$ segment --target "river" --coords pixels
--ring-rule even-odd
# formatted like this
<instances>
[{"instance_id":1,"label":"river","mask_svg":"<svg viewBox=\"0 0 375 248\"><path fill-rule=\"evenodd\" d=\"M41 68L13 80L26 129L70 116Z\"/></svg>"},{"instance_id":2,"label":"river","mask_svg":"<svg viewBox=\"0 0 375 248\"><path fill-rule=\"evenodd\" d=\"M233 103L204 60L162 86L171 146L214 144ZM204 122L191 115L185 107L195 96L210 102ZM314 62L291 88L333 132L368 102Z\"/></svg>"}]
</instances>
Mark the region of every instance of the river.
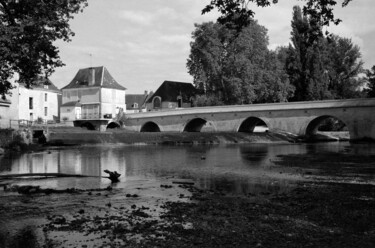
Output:
<instances>
[{"instance_id":1,"label":"river","mask_svg":"<svg viewBox=\"0 0 375 248\"><path fill-rule=\"evenodd\" d=\"M45 151L14 155L0 158L0 175L8 175L44 173L57 173L89 176L82 178L50 178L42 180L24 179L18 184L36 184L43 187L61 189L74 187L84 189L106 187L111 183L105 176L104 170L116 171L121 174L120 182L114 186L121 189L135 184L154 182L158 183L167 180L184 179L193 181L198 186L204 189L223 190L227 193L240 194L259 193L259 191L279 191L286 190L297 180L306 180L305 176L299 172L303 164L296 168L292 166L282 166L277 163L282 156L292 154L313 156L317 154L327 153L341 155L375 155L375 148L374 144L351 144L347 142L333 142L329 143L301 144L254 144L201 146L197 145L191 146L125 146L119 145L85 146L65 148L51 148Z\"/></svg>"}]
</instances>

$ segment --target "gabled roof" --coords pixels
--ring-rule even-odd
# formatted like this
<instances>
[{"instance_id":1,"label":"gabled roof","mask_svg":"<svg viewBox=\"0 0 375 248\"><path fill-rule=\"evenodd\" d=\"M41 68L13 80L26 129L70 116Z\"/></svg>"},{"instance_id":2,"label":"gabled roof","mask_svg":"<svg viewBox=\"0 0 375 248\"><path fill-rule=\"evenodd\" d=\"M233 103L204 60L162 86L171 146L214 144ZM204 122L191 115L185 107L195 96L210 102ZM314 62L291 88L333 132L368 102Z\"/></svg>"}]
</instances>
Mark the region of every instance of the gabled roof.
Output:
<instances>
[{"instance_id":1,"label":"gabled roof","mask_svg":"<svg viewBox=\"0 0 375 248\"><path fill-rule=\"evenodd\" d=\"M161 99L164 103L164 101L173 102L177 102L177 96L181 96L184 102L188 102L190 99L190 97L195 96L197 91L196 90L194 86L190 83L171 81L164 81L161 85L155 92L147 101L147 103L151 103L153 98L153 97L157 96L161 97Z\"/></svg>"},{"instance_id":2,"label":"gabled roof","mask_svg":"<svg viewBox=\"0 0 375 248\"><path fill-rule=\"evenodd\" d=\"M147 94L127 94L126 97L126 103L127 109L131 109L132 108L131 106L135 103L137 103L139 107L137 109L142 107L142 106L145 102L147 99L149 95Z\"/></svg>"},{"instance_id":3,"label":"gabled roof","mask_svg":"<svg viewBox=\"0 0 375 248\"><path fill-rule=\"evenodd\" d=\"M62 88L63 89L84 88L91 87L112 88L110 89L126 90L126 88L122 86L112 77L108 71L104 66L99 66L101 67L93 67L81 69L79 70L73 79L69 84ZM92 79L92 70L94 70L94 79Z\"/></svg>"}]
</instances>

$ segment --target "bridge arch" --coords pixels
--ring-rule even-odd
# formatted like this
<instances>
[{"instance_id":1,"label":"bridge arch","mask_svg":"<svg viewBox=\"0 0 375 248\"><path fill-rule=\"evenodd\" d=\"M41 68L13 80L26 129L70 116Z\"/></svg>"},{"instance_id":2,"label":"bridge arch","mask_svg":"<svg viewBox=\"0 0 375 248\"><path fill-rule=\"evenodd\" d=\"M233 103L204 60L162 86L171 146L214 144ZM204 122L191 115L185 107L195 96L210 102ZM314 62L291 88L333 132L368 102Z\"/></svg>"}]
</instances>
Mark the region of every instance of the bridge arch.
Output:
<instances>
[{"instance_id":1,"label":"bridge arch","mask_svg":"<svg viewBox=\"0 0 375 248\"><path fill-rule=\"evenodd\" d=\"M263 132L268 131L269 126L267 124L262 118L252 116L245 119L240 125L238 129L238 132L246 132L250 133L255 132ZM256 127L261 127L263 128L256 129Z\"/></svg>"},{"instance_id":2,"label":"bridge arch","mask_svg":"<svg viewBox=\"0 0 375 248\"><path fill-rule=\"evenodd\" d=\"M195 118L191 120L184 126L183 132L200 132L204 125L206 125L207 121L205 119L199 118Z\"/></svg>"},{"instance_id":3,"label":"bridge arch","mask_svg":"<svg viewBox=\"0 0 375 248\"><path fill-rule=\"evenodd\" d=\"M120 123L116 122L110 122L107 126L106 128L108 129L112 129L119 128L121 127Z\"/></svg>"},{"instance_id":4,"label":"bridge arch","mask_svg":"<svg viewBox=\"0 0 375 248\"><path fill-rule=\"evenodd\" d=\"M88 122L85 122L80 125L81 128L85 128L89 130L95 130L96 129L94 125L92 123Z\"/></svg>"},{"instance_id":5,"label":"bridge arch","mask_svg":"<svg viewBox=\"0 0 375 248\"><path fill-rule=\"evenodd\" d=\"M141 127L140 132L159 132L161 131L160 128L155 122L150 121L148 122L147 122Z\"/></svg>"},{"instance_id":6,"label":"bridge arch","mask_svg":"<svg viewBox=\"0 0 375 248\"><path fill-rule=\"evenodd\" d=\"M334 116L328 115L324 115L317 117L310 121L306 127L305 136L309 137L314 135L319 131L323 131L321 132L328 131L332 132L337 131L348 131L350 136L349 127L343 120L342 120Z\"/></svg>"}]
</instances>

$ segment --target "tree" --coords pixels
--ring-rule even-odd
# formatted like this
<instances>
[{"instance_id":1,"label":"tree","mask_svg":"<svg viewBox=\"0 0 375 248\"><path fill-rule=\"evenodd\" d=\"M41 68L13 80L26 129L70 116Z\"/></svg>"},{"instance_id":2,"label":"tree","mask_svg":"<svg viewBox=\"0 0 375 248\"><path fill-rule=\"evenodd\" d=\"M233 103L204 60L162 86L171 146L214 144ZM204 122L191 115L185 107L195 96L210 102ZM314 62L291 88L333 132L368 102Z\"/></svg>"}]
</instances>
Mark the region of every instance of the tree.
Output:
<instances>
[{"instance_id":1,"label":"tree","mask_svg":"<svg viewBox=\"0 0 375 248\"><path fill-rule=\"evenodd\" d=\"M241 29L249 24L249 20L253 18L255 13L248 5L253 4L259 7L266 7L272 4L277 4L278 0L212 0L202 11L202 15L213 10L213 9L217 9L221 15L218 19L219 23L227 25L237 30ZM310 29L312 40L322 36L322 29L316 28L319 26L329 26L330 23L339 24L341 20L334 17L333 10L337 3L335 0L305 0L306 4L303 8L303 13L311 17L318 25L314 28ZM346 7L352 0L342 0L341 3L342 7Z\"/></svg>"},{"instance_id":2,"label":"tree","mask_svg":"<svg viewBox=\"0 0 375 248\"><path fill-rule=\"evenodd\" d=\"M69 24L69 20L73 18L73 14L81 12L87 5L87 0L0 0L0 94L3 98L13 86L10 81L16 74L20 75L18 81L29 87L37 76L42 75L47 77L53 73L55 68L64 65L60 59L58 48L53 45L54 41L59 40L70 41L70 37L74 35Z\"/></svg>"},{"instance_id":3,"label":"tree","mask_svg":"<svg viewBox=\"0 0 375 248\"><path fill-rule=\"evenodd\" d=\"M261 102L272 102L285 101L293 92L293 88L289 83L288 78L280 63L276 60L276 55L267 49L268 41L267 30L252 19L249 25L238 33L227 27L218 23L205 23L198 25L192 35L194 40L191 44L191 52L187 63L188 71L193 77L195 86L210 97L214 96L226 104L237 104Z\"/></svg>"},{"instance_id":4,"label":"tree","mask_svg":"<svg viewBox=\"0 0 375 248\"><path fill-rule=\"evenodd\" d=\"M363 71L363 64L359 47L353 44L350 39L341 37L333 34L321 37L313 42L310 41L310 29L317 25L309 16L304 15L300 7L296 6L293 9L293 14L291 38L292 44L287 48L282 49L283 53L282 58L291 83L297 88L293 100L300 101L312 100L335 99L354 98L363 96L358 89L364 84L364 80L360 75Z\"/></svg>"},{"instance_id":5,"label":"tree","mask_svg":"<svg viewBox=\"0 0 375 248\"><path fill-rule=\"evenodd\" d=\"M341 37L337 35L332 35L327 42L328 50L328 63L329 89L333 99L352 98L360 97L361 93L358 89L365 84L364 78L359 76L360 74L364 73L363 64L361 57L360 48L352 43L351 39Z\"/></svg>"},{"instance_id":6,"label":"tree","mask_svg":"<svg viewBox=\"0 0 375 248\"><path fill-rule=\"evenodd\" d=\"M366 72L368 83L368 87L367 96L372 98L375 97L375 65L370 69L372 70L367 70Z\"/></svg>"},{"instance_id":7,"label":"tree","mask_svg":"<svg viewBox=\"0 0 375 248\"><path fill-rule=\"evenodd\" d=\"M292 43L288 48L286 61L286 70L289 76L290 81L294 85L296 89L293 100L297 101L314 100L320 100L329 98L328 93L328 78L324 66L326 63L325 58L326 48L324 44L324 38L322 37L312 42L310 29L316 29L315 26L318 25L315 21L303 14L301 9L298 5L293 8L293 13L291 39Z\"/></svg>"}]
</instances>

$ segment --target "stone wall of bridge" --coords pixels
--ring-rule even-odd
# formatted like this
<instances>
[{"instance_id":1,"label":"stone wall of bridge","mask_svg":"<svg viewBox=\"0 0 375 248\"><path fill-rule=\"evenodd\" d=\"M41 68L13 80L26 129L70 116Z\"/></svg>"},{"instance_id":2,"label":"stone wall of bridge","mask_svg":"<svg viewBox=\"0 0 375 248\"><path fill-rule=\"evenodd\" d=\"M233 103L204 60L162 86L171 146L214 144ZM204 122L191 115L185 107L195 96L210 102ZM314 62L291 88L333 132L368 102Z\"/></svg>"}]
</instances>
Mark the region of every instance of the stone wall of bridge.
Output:
<instances>
[{"instance_id":1,"label":"stone wall of bridge","mask_svg":"<svg viewBox=\"0 0 375 248\"><path fill-rule=\"evenodd\" d=\"M241 125L250 126L254 124L252 120L261 120L266 124L270 131L293 133L297 135L305 135L315 132L314 127L323 119L327 117L334 117L344 122L348 128L352 140L353 139L371 138L375 140L375 99L354 99L349 100L339 100L307 102L247 105L211 107L183 109L168 111L141 113L127 115L124 121L126 129L137 131L142 131L181 132L185 131L220 132L237 132L241 130ZM156 126L159 130L153 130Z\"/></svg>"}]
</instances>

